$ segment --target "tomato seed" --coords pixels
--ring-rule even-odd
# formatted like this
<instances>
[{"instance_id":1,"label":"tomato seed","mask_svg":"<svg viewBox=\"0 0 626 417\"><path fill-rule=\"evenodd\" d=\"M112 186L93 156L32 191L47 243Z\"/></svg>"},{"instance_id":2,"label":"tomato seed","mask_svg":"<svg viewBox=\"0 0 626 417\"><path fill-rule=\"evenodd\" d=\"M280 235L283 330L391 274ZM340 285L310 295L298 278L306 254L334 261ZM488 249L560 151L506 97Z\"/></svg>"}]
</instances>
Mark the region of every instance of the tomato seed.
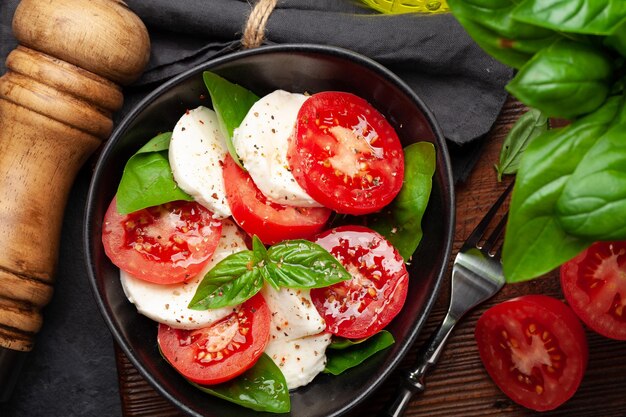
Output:
<instances>
[{"instance_id":1,"label":"tomato seed","mask_svg":"<svg viewBox=\"0 0 626 417\"><path fill-rule=\"evenodd\" d=\"M537 330L537 328L535 324L533 323L531 323L528 328L528 329L530 333L530 334L534 334Z\"/></svg>"},{"instance_id":2,"label":"tomato seed","mask_svg":"<svg viewBox=\"0 0 626 417\"><path fill-rule=\"evenodd\" d=\"M542 394L544 390L542 386L538 385L536 385L535 388L535 392L540 395Z\"/></svg>"}]
</instances>

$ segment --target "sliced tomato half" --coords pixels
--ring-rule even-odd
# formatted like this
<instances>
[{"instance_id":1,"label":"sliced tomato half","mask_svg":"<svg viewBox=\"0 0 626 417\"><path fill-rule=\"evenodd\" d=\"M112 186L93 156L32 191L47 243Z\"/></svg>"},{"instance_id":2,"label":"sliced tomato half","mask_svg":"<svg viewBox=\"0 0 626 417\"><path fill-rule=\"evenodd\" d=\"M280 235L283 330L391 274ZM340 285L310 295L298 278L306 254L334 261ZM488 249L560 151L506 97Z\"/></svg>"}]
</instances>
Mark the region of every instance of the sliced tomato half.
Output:
<instances>
[{"instance_id":1,"label":"sliced tomato half","mask_svg":"<svg viewBox=\"0 0 626 417\"><path fill-rule=\"evenodd\" d=\"M596 242L576 257L562 265L560 271L562 289L567 302L584 323L596 332L607 337L626 341L626 242Z\"/></svg>"},{"instance_id":2,"label":"sliced tomato half","mask_svg":"<svg viewBox=\"0 0 626 417\"><path fill-rule=\"evenodd\" d=\"M114 197L105 215L103 225L102 240L105 252L112 262L121 269L140 279L160 284L169 284L183 282L191 278L201 271L214 253L220 238L222 225L220 221L213 219L210 211L195 202L177 201L144 209L125 215L120 214L117 209L116 199Z\"/></svg>"},{"instance_id":3,"label":"sliced tomato half","mask_svg":"<svg viewBox=\"0 0 626 417\"><path fill-rule=\"evenodd\" d=\"M175 329L163 324L159 324L158 337L158 344L163 355L170 364L181 374L186 378L199 384L208 385L217 384L231 379L251 368L262 354L269 339L270 312L265 301L259 293L234 310L232 314L208 327L194 330Z\"/></svg>"},{"instance_id":4,"label":"sliced tomato half","mask_svg":"<svg viewBox=\"0 0 626 417\"><path fill-rule=\"evenodd\" d=\"M401 189L404 173L404 158L402 146L394 129L384 117L366 101L352 94L343 92L323 92L312 95L302 106L299 112L294 133L290 139L287 157L292 172L299 185L317 202L340 213L355 214L364 214L378 211L391 202Z\"/></svg>"},{"instance_id":5,"label":"sliced tomato half","mask_svg":"<svg viewBox=\"0 0 626 417\"><path fill-rule=\"evenodd\" d=\"M271 244L290 239L309 239L323 229L332 212L331 210L322 207L310 208L287 206L270 202L254 183L250 175L239 167L228 154L224 163L223 172L227 198L233 217L242 229L251 235L257 235L264 244Z\"/></svg>"},{"instance_id":6,"label":"sliced tomato half","mask_svg":"<svg viewBox=\"0 0 626 417\"><path fill-rule=\"evenodd\" d=\"M475 331L475 335L481 359L489 375L500 389L515 402L533 410L542 411L554 409L572 397L579 386L586 368L588 357L588 347L583 328L573 311L561 301L544 295L530 295L513 299L489 308L478 320Z\"/></svg>"},{"instance_id":7,"label":"sliced tomato half","mask_svg":"<svg viewBox=\"0 0 626 417\"><path fill-rule=\"evenodd\" d=\"M338 259L341 264L352 274L352 279L327 287L311 290L311 297L316 308L325 320L328 331L336 335L348 338L364 338L376 333L387 325L400 311L406 299L408 288L408 274L403 259L398 252L383 236L372 230L362 226L342 226L320 234L314 241Z\"/></svg>"}]
</instances>

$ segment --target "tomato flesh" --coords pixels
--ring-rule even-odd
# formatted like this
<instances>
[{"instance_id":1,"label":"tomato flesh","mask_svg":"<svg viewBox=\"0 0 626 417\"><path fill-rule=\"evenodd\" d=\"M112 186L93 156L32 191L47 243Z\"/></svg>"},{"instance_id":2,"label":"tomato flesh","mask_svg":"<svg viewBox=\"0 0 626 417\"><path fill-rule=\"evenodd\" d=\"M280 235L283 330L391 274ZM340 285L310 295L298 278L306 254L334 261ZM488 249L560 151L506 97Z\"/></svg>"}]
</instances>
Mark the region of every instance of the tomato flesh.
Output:
<instances>
[{"instance_id":1,"label":"tomato flesh","mask_svg":"<svg viewBox=\"0 0 626 417\"><path fill-rule=\"evenodd\" d=\"M271 244L290 239L309 239L322 230L331 214L331 210L321 207L309 208L288 206L270 202L262 192L257 188L249 174L240 168L228 154L224 163L223 172L227 198L234 219L249 235L257 235L264 244Z\"/></svg>"},{"instance_id":2,"label":"tomato flesh","mask_svg":"<svg viewBox=\"0 0 626 417\"><path fill-rule=\"evenodd\" d=\"M263 352L269 338L270 312L265 301L261 295L257 295L244 303L228 316L208 327L194 330L175 329L163 324L159 324L158 341L162 353L168 362L180 373L189 380L204 385L213 385L229 380L241 374L254 365Z\"/></svg>"},{"instance_id":3,"label":"tomato flesh","mask_svg":"<svg viewBox=\"0 0 626 417\"><path fill-rule=\"evenodd\" d=\"M195 202L177 201L144 209L125 215L120 214L117 210L116 200L114 197L105 215L102 236L104 249L110 260L121 269L138 278L151 282L162 284L168 284L186 281L198 273L210 259L216 248L221 234L221 222L212 218L212 212Z\"/></svg>"},{"instance_id":4,"label":"tomato flesh","mask_svg":"<svg viewBox=\"0 0 626 417\"><path fill-rule=\"evenodd\" d=\"M290 139L287 157L292 172L299 185L315 200L339 213L364 214L378 211L391 202L401 189L404 173L404 157L401 143L394 129L379 112L364 100L352 94L343 92L321 92L313 95L305 101L299 112L294 133Z\"/></svg>"},{"instance_id":5,"label":"tomato flesh","mask_svg":"<svg viewBox=\"0 0 626 417\"><path fill-rule=\"evenodd\" d=\"M528 408L539 411L544 411L554 409L569 399L576 391L581 381L586 368L588 356L588 348L583 328L576 316L569 307L559 300L544 295L529 295L506 301L488 309L480 318L476 326L475 335L481 359L487 371L498 387L514 401Z\"/></svg>"},{"instance_id":6,"label":"tomato flesh","mask_svg":"<svg viewBox=\"0 0 626 417\"><path fill-rule=\"evenodd\" d=\"M584 323L596 332L607 337L620 340L626 340L626 242L597 242L571 260L562 265L560 270L562 290L568 303Z\"/></svg>"},{"instance_id":7,"label":"tomato flesh","mask_svg":"<svg viewBox=\"0 0 626 417\"><path fill-rule=\"evenodd\" d=\"M326 287L311 290L311 297L316 308L325 320L328 331L336 335L348 338L363 338L374 334L386 326L402 310L408 291L408 273L402 258L394 247L383 237L374 231L362 226L342 226L323 233L314 241L335 256L352 276L352 279Z\"/></svg>"}]
</instances>

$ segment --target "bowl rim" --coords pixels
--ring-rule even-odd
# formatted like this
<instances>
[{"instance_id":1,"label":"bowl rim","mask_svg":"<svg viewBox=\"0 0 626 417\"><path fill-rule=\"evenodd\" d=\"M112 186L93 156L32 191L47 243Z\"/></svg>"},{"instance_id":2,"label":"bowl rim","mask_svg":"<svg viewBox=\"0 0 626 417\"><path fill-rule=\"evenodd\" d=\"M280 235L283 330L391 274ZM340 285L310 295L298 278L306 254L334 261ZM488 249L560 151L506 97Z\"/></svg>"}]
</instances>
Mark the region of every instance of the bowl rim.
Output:
<instances>
[{"instance_id":1,"label":"bowl rim","mask_svg":"<svg viewBox=\"0 0 626 417\"><path fill-rule=\"evenodd\" d=\"M110 317L102 296L99 292L95 271L95 263L92 255L94 247L90 232L94 226L93 218L98 185L105 165L103 161L109 155L128 127L135 120L145 107L173 86L198 73L242 58L269 53L312 53L336 57L357 63L387 79L418 105L434 134L438 152L443 164L437 166L437 170L442 170L442 195L444 204L448 201L444 209L449 215L449 222L444 227L443 260L435 276L435 281L432 292L427 296L422 316L408 332L397 355L390 359L390 365L376 375L373 383L343 407L335 411L330 417L343 415L354 408L377 390L386 379L389 378L411 348L429 316L438 298L444 280L452 250L456 220L455 203L455 194L452 167L446 141L441 129L432 112L419 96L397 75L383 65L368 57L348 49L327 45L289 43L287 44L265 45L252 49L229 51L186 70L157 86L135 105L124 115L99 152L89 185L84 213L82 240L86 267L92 291L101 315L118 346L141 375L159 394L188 415L202 417L194 410L164 389L159 382L135 356Z\"/></svg>"}]
</instances>

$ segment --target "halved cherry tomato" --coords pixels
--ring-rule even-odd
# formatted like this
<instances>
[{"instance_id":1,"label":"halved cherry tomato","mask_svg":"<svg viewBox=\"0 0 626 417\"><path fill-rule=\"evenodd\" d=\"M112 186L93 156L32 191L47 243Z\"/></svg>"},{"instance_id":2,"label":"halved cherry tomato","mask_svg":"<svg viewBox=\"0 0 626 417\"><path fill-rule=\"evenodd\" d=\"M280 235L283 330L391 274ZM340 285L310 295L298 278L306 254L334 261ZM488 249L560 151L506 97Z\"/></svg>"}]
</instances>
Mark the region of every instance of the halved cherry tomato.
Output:
<instances>
[{"instance_id":1,"label":"halved cherry tomato","mask_svg":"<svg viewBox=\"0 0 626 417\"><path fill-rule=\"evenodd\" d=\"M198 274L210 259L216 248L221 234L221 222L212 218L212 213L202 206L194 202L177 201L144 209L125 215L120 214L117 210L116 197L111 203L104 217L102 239L105 252L112 262L121 269L138 278L160 284L171 284L185 281Z\"/></svg>"},{"instance_id":2,"label":"halved cherry tomato","mask_svg":"<svg viewBox=\"0 0 626 417\"><path fill-rule=\"evenodd\" d=\"M584 331L576 316L568 306L559 300L544 295L529 295L506 301L488 309L478 320L475 335L481 359L487 371L496 384L509 398L525 407L539 411L544 411L554 409L569 399L576 391L581 381L587 365L588 349Z\"/></svg>"},{"instance_id":3,"label":"halved cherry tomato","mask_svg":"<svg viewBox=\"0 0 626 417\"><path fill-rule=\"evenodd\" d=\"M311 297L316 308L325 320L328 331L336 335L348 338L364 338L376 333L388 324L401 310L406 298L408 289L408 274L403 259L396 250L383 236L372 230L362 226L342 226L320 234L314 241L335 256L352 276L350 280L341 282L328 287L311 290Z\"/></svg>"},{"instance_id":4,"label":"halved cherry tomato","mask_svg":"<svg viewBox=\"0 0 626 417\"><path fill-rule=\"evenodd\" d=\"M271 314L263 297L259 294L250 299L234 310L230 315L208 327L192 330L175 329L163 324L159 324L158 337L158 344L163 355L170 364L181 374L186 378L194 382L205 385L217 384L231 379L246 371L254 365L263 352L268 341Z\"/></svg>"},{"instance_id":5,"label":"halved cherry tomato","mask_svg":"<svg viewBox=\"0 0 626 417\"><path fill-rule=\"evenodd\" d=\"M577 256L561 266L561 284L563 292L568 303L581 320L593 330L600 334L613 339L626 340L626 241L621 242L597 242Z\"/></svg>"},{"instance_id":6,"label":"halved cherry tomato","mask_svg":"<svg viewBox=\"0 0 626 417\"><path fill-rule=\"evenodd\" d=\"M299 112L294 133L290 139L287 157L292 172L297 182L314 200L340 213L355 214L364 214L378 211L391 202L401 189L404 173L404 158L402 146L394 129L380 113L364 100L352 94L343 92L321 92L313 95L305 101Z\"/></svg>"},{"instance_id":7,"label":"halved cherry tomato","mask_svg":"<svg viewBox=\"0 0 626 417\"><path fill-rule=\"evenodd\" d=\"M289 239L306 239L310 238L323 229L332 212L328 209L320 207L314 208L306 208L281 205L269 201L256 186L248 173L241 169L228 154L224 162L223 173L227 198L233 217L240 227L251 235L257 235L263 243L270 244Z\"/></svg>"}]
</instances>

